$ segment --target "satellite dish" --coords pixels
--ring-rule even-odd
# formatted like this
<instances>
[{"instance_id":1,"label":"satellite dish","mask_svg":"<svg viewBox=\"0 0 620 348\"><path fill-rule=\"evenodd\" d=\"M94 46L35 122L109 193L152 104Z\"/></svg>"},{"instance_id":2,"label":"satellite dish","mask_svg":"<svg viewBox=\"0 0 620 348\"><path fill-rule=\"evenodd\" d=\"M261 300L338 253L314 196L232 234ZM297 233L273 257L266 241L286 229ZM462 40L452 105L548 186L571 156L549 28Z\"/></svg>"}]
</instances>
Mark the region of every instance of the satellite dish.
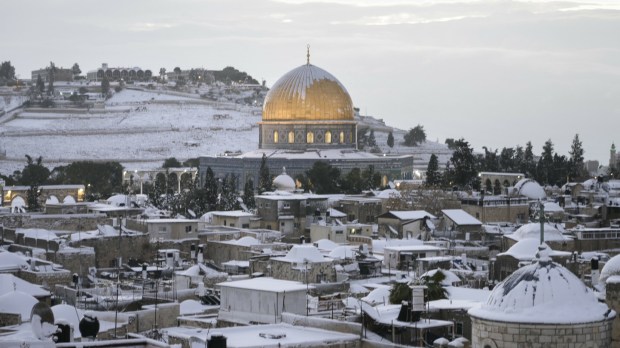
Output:
<instances>
[{"instance_id":1,"label":"satellite dish","mask_svg":"<svg viewBox=\"0 0 620 348\"><path fill-rule=\"evenodd\" d=\"M196 214L193 210L189 209L187 209L187 211L191 217L196 218Z\"/></svg>"},{"instance_id":2,"label":"satellite dish","mask_svg":"<svg viewBox=\"0 0 620 348\"><path fill-rule=\"evenodd\" d=\"M42 302L37 302L33 307L31 313L31 320L30 320L33 333L40 340L46 341L51 340L52 335L56 334L57 328L54 324L54 315L49 305Z\"/></svg>"}]
</instances>

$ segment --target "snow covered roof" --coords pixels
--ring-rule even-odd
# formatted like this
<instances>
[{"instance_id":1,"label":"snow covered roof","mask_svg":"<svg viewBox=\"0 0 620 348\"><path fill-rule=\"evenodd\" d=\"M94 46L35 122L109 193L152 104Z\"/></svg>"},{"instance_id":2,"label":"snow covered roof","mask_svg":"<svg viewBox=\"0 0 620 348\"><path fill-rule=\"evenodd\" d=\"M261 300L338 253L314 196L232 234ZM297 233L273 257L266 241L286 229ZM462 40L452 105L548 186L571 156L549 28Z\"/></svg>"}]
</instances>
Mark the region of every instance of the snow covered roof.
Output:
<instances>
[{"instance_id":1,"label":"snow covered roof","mask_svg":"<svg viewBox=\"0 0 620 348\"><path fill-rule=\"evenodd\" d=\"M373 253L383 253L384 247L389 247L405 245L423 245L423 241L416 239L388 239L390 240L382 239L372 239L372 249Z\"/></svg>"},{"instance_id":2,"label":"snow covered roof","mask_svg":"<svg viewBox=\"0 0 620 348\"><path fill-rule=\"evenodd\" d=\"M203 215L203 217L208 214L219 216L236 217L243 217L250 216L248 217L254 216L254 214L240 210L234 210L230 211L212 211L207 213ZM202 216L200 220L203 220Z\"/></svg>"},{"instance_id":3,"label":"snow covered roof","mask_svg":"<svg viewBox=\"0 0 620 348\"><path fill-rule=\"evenodd\" d=\"M387 285L381 285L373 290L366 296L360 299L363 301L372 305L379 304L389 304L389 298L391 287Z\"/></svg>"},{"instance_id":4,"label":"snow covered roof","mask_svg":"<svg viewBox=\"0 0 620 348\"><path fill-rule=\"evenodd\" d=\"M0 295L3 295L12 292L16 290L27 294L36 297L45 297L50 295L49 291L43 289L41 286L33 284L15 276L11 274L0 274Z\"/></svg>"},{"instance_id":5,"label":"snow covered roof","mask_svg":"<svg viewBox=\"0 0 620 348\"><path fill-rule=\"evenodd\" d=\"M402 197L401 196L401 192L395 189L386 189L384 190L374 192L374 196L381 199L398 198Z\"/></svg>"},{"instance_id":6,"label":"snow covered roof","mask_svg":"<svg viewBox=\"0 0 620 348\"><path fill-rule=\"evenodd\" d=\"M319 251L316 247L310 244L297 244L292 247L289 251L285 257L273 258L276 260L301 263L306 262L320 262L331 261L331 259L325 258Z\"/></svg>"},{"instance_id":7,"label":"snow covered roof","mask_svg":"<svg viewBox=\"0 0 620 348\"><path fill-rule=\"evenodd\" d=\"M385 217L389 217L389 215L393 215L395 217L400 220L418 220L428 216L429 218L436 219L435 216L423 210L403 211L398 211L390 210L390 211L379 216L380 217L384 216Z\"/></svg>"},{"instance_id":8,"label":"snow covered roof","mask_svg":"<svg viewBox=\"0 0 620 348\"><path fill-rule=\"evenodd\" d=\"M52 231L44 229L37 228L25 229L21 228L17 228L15 232L17 234L23 234L25 238L31 238L43 240L57 240L58 236Z\"/></svg>"},{"instance_id":9,"label":"snow covered roof","mask_svg":"<svg viewBox=\"0 0 620 348\"><path fill-rule=\"evenodd\" d=\"M514 232L505 236L512 239L516 241L529 238L540 239L540 223L529 223L522 226ZM566 241L570 239L564 236L560 230L554 225L545 222L544 227L544 241Z\"/></svg>"},{"instance_id":10,"label":"snow covered roof","mask_svg":"<svg viewBox=\"0 0 620 348\"><path fill-rule=\"evenodd\" d=\"M269 277L259 277L250 279L228 282L218 283L217 285L222 288L226 287L233 288L247 289L261 291L275 292L296 291L307 290L307 285L300 282L276 279ZM311 285L310 288L314 288Z\"/></svg>"},{"instance_id":11,"label":"snow covered roof","mask_svg":"<svg viewBox=\"0 0 620 348\"><path fill-rule=\"evenodd\" d=\"M79 324L85 313L80 309L75 308L77 307L62 303L51 307L52 312L54 313L54 321L63 320L69 323L74 329L74 337L81 337L79 330Z\"/></svg>"},{"instance_id":12,"label":"snow covered roof","mask_svg":"<svg viewBox=\"0 0 620 348\"><path fill-rule=\"evenodd\" d=\"M441 212L458 225L482 225L482 222L472 216L463 210L461 209L445 209Z\"/></svg>"},{"instance_id":13,"label":"snow covered roof","mask_svg":"<svg viewBox=\"0 0 620 348\"><path fill-rule=\"evenodd\" d=\"M259 240L253 237L249 236L245 236L237 240L233 240L223 241L223 243L230 244L232 244L240 246L250 246L263 244Z\"/></svg>"},{"instance_id":14,"label":"snow covered roof","mask_svg":"<svg viewBox=\"0 0 620 348\"><path fill-rule=\"evenodd\" d=\"M35 304L39 302L36 298L31 295L21 291L16 290L8 292L0 296L0 313L13 313L20 314L22 322L29 321L31 314L33 308Z\"/></svg>"},{"instance_id":15,"label":"snow covered roof","mask_svg":"<svg viewBox=\"0 0 620 348\"><path fill-rule=\"evenodd\" d=\"M328 211L331 217L336 218L346 218L347 216L346 214L338 210L333 208L330 208L326 211Z\"/></svg>"},{"instance_id":16,"label":"snow covered roof","mask_svg":"<svg viewBox=\"0 0 620 348\"><path fill-rule=\"evenodd\" d=\"M220 272L209 267L203 264L196 264L183 271L176 271L175 274L185 276L193 277L202 275L207 277L214 276L227 275L226 273Z\"/></svg>"},{"instance_id":17,"label":"snow covered roof","mask_svg":"<svg viewBox=\"0 0 620 348\"><path fill-rule=\"evenodd\" d=\"M357 249L355 247L347 246L339 246L335 248L327 255L331 258L336 259L354 259L356 255L355 249Z\"/></svg>"},{"instance_id":18,"label":"snow covered roof","mask_svg":"<svg viewBox=\"0 0 620 348\"><path fill-rule=\"evenodd\" d=\"M27 262L25 257L9 252L0 252L0 270L27 268L29 265Z\"/></svg>"},{"instance_id":19,"label":"snow covered roof","mask_svg":"<svg viewBox=\"0 0 620 348\"><path fill-rule=\"evenodd\" d=\"M548 249L546 245L541 245L538 262L521 268L514 272L494 288L486 303L480 307L470 309L468 313L472 316L494 321L526 323L571 324L591 322L598 322L615 316L604 303L600 303L592 291L578 278L571 272L559 264L552 262L548 254Z\"/></svg>"},{"instance_id":20,"label":"snow covered roof","mask_svg":"<svg viewBox=\"0 0 620 348\"><path fill-rule=\"evenodd\" d=\"M323 250L330 251L334 249L340 245L328 239L321 239L313 243L313 245L315 245L318 249Z\"/></svg>"},{"instance_id":21,"label":"snow covered roof","mask_svg":"<svg viewBox=\"0 0 620 348\"><path fill-rule=\"evenodd\" d=\"M544 208L545 212L564 212L564 210L558 203L552 202L544 202Z\"/></svg>"},{"instance_id":22,"label":"snow covered roof","mask_svg":"<svg viewBox=\"0 0 620 348\"><path fill-rule=\"evenodd\" d=\"M544 189L535 181L531 179L523 178L513 187L517 194L524 196L530 199L544 199L546 196Z\"/></svg>"},{"instance_id":23,"label":"snow covered roof","mask_svg":"<svg viewBox=\"0 0 620 348\"><path fill-rule=\"evenodd\" d=\"M444 274L445 276L444 280L441 282L442 286L451 286L455 284L453 283L460 283L461 279L454 273L448 270L436 269L434 270L430 270L423 274L422 275L421 277L432 277L435 273L439 272Z\"/></svg>"}]
</instances>

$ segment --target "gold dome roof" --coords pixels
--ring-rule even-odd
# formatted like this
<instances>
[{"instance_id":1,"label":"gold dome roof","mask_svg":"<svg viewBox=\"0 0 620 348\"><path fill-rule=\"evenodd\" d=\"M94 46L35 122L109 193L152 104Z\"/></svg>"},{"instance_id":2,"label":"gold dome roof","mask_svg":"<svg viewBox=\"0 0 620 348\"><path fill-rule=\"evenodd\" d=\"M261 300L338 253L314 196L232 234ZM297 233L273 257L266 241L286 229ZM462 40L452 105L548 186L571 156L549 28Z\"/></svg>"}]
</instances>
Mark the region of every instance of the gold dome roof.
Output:
<instances>
[{"instance_id":1,"label":"gold dome roof","mask_svg":"<svg viewBox=\"0 0 620 348\"><path fill-rule=\"evenodd\" d=\"M352 121L354 117L352 100L346 89L334 76L322 69L310 64L305 64L288 72L277 81L265 97L262 120L269 121Z\"/></svg>"}]
</instances>

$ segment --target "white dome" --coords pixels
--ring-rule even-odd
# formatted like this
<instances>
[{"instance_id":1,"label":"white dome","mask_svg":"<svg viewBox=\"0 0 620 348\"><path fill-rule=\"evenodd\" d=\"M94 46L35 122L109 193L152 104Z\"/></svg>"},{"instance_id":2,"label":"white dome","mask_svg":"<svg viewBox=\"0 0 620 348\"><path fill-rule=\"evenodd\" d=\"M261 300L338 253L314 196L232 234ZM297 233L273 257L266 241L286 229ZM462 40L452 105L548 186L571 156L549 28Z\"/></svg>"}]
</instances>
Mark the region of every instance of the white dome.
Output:
<instances>
[{"instance_id":1,"label":"white dome","mask_svg":"<svg viewBox=\"0 0 620 348\"><path fill-rule=\"evenodd\" d=\"M469 315L487 320L505 322L559 324L572 324L603 321L606 317L616 315L604 304L599 302L591 290L578 278L571 272L562 266L551 261L548 254L548 247L544 245L540 249L538 262L521 268L514 272L494 288L485 304L480 307L469 309Z\"/></svg>"},{"instance_id":2,"label":"white dome","mask_svg":"<svg viewBox=\"0 0 620 348\"><path fill-rule=\"evenodd\" d=\"M283 172L275 178L274 177L273 183L274 189L278 191L282 191L293 192L296 188L295 182L293 178L286 174L285 168L283 168Z\"/></svg>"},{"instance_id":3,"label":"white dome","mask_svg":"<svg viewBox=\"0 0 620 348\"><path fill-rule=\"evenodd\" d=\"M18 291L13 291L0 296L0 313L16 313L21 315L22 323L30 320L32 309L35 304L39 302L36 298L24 292Z\"/></svg>"},{"instance_id":4,"label":"white dome","mask_svg":"<svg viewBox=\"0 0 620 348\"><path fill-rule=\"evenodd\" d=\"M330 257L336 259L354 259L356 255L355 250L353 249L349 246L339 246L335 248L327 255Z\"/></svg>"},{"instance_id":5,"label":"white dome","mask_svg":"<svg viewBox=\"0 0 620 348\"><path fill-rule=\"evenodd\" d=\"M438 268L438 269L428 271L428 272L424 273L421 277L431 277L437 272L444 273L445 277L441 284L443 286L451 286L455 284L453 283L460 283L461 279L454 273L448 270L443 270Z\"/></svg>"},{"instance_id":6,"label":"white dome","mask_svg":"<svg viewBox=\"0 0 620 348\"><path fill-rule=\"evenodd\" d=\"M84 315L82 310L70 305L66 304L61 304L50 307L54 315L54 319L57 321L62 319L69 323L74 329L74 333L76 337L79 337L79 325L80 321Z\"/></svg>"},{"instance_id":7,"label":"white dome","mask_svg":"<svg viewBox=\"0 0 620 348\"><path fill-rule=\"evenodd\" d=\"M540 240L540 223L529 223L522 226L513 233L506 236L514 240L518 241L529 238ZM544 241L563 241L567 240L567 239L558 228L551 224L547 223L544 226Z\"/></svg>"},{"instance_id":8,"label":"white dome","mask_svg":"<svg viewBox=\"0 0 620 348\"><path fill-rule=\"evenodd\" d=\"M531 179L521 179L514 187L515 191L520 195L524 196L531 199L544 199L546 196L544 189L535 181Z\"/></svg>"},{"instance_id":9,"label":"white dome","mask_svg":"<svg viewBox=\"0 0 620 348\"><path fill-rule=\"evenodd\" d=\"M605 282L609 277L614 276L620 275L620 255L616 255L606 262L600 273L600 278L599 278L601 283L605 283Z\"/></svg>"}]
</instances>

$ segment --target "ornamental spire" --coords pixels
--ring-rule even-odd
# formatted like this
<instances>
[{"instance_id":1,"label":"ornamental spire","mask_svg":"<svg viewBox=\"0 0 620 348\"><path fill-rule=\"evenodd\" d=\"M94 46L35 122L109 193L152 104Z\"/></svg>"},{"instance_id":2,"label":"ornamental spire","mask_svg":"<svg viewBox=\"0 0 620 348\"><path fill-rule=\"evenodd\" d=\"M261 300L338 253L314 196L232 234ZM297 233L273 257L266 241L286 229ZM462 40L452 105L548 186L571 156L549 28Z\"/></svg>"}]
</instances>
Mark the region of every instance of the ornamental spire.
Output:
<instances>
[{"instance_id":1,"label":"ornamental spire","mask_svg":"<svg viewBox=\"0 0 620 348\"><path fill-rule=\"evenodd\" d=\"M310 46L311 45L307 44L307 65L310 65Z\"/></svg>"}]
</instances>

